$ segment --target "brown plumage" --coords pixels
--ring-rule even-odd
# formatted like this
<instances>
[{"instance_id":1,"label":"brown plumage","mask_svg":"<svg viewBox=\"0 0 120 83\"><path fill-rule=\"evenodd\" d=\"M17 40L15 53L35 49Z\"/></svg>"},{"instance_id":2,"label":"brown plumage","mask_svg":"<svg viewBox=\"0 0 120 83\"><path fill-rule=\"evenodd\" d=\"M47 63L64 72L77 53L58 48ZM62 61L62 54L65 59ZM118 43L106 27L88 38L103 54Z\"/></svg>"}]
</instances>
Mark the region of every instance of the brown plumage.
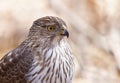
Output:
<instances>
[{"instance_id":1,"label":"brown plumage","mask_svg":"<svg viewBox=\"0 0 120 83\"><path fill-rule=\"evenodd\" d=\"M57 17L49 16L45 16L47 17L43 17L35 21L30 29L30 30L29 34L25 41L22 42L18 47L11 51L3 57L0 61L0 83L71 83L72 81L73 74L74 70L74 65L71 51L67 41L67 39L65 36L69 37L69 34L67 30L66 29L67 26L63 20Z\"/></svg>"}]
</instances>

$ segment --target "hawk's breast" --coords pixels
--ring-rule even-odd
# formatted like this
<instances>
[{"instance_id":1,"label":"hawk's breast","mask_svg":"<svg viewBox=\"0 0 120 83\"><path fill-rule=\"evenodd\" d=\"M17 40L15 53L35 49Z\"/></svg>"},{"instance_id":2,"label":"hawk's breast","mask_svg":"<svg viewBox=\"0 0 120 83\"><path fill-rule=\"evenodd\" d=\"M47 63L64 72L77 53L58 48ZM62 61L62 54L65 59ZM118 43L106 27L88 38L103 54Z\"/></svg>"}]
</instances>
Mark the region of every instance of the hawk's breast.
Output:
<instances>
[{"instance_id":1,"label":"hawk's breast","mask_svg":"<svg viewBox=\"0 0 120 83\"><path fill-rule=\"evenodd\" d=\"M71 83L73 75L74 68L73 64L74 65L72 57L72 55L69 48L65 46L63 45L65 44L61 44L53 48L47 49L47 48L43 50L41 54L38 49L37 52L38 50L37 54L38 53L35 57L31 68L30 69L28 74L26 74L26 76L30 83Z\"/></svg>"}]
</instances>

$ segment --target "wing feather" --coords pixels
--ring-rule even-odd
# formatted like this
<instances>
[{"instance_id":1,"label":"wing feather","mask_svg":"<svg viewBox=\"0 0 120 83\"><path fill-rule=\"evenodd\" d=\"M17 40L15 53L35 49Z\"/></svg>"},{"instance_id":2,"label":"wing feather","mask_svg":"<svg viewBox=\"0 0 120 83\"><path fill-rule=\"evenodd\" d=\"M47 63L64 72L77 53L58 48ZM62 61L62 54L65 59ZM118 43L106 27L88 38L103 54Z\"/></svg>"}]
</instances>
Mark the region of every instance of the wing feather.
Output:
<instances>
[{"instance_id":1,"label":"wing feather","mask_svg":"<svg viewBox=\"0 0 120 83\"><path fill-rule=\"evenodd\" d=\"M27 83L27 81L25 77L25 75L28 71L31 66L33 59L32 52L29 50L28 49L24 50L21 54L20 52L22 51L18 50L14 50L5 55L0 61L0 83Z\"/></svg>"}]
</instances>

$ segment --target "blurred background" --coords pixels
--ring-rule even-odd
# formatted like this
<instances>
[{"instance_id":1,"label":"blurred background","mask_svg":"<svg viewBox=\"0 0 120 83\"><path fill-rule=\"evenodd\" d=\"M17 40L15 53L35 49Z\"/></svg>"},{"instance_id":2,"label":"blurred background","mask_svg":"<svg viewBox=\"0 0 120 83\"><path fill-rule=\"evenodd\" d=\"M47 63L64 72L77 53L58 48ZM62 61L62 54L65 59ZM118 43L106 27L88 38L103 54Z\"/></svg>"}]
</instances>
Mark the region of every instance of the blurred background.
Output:
<instances>
[{"instance_id":1,"label":"blurred background","mask_svg":"<svg viewBox=\"0 0 120 83\"><path fill-rule=\"evenodd\" d=\"M74 55L75 61L75 73L73 83L120 83L120 9L119 4L120 6L120 0L0 0L0 58L4 55L9 51L18 46L26 37L31 26L33 21L43 16L49 15L52 16L57 16L65 20L69 26L70 38L69 37L71 47L72 47Z\"/></svg>"}]
</instances>

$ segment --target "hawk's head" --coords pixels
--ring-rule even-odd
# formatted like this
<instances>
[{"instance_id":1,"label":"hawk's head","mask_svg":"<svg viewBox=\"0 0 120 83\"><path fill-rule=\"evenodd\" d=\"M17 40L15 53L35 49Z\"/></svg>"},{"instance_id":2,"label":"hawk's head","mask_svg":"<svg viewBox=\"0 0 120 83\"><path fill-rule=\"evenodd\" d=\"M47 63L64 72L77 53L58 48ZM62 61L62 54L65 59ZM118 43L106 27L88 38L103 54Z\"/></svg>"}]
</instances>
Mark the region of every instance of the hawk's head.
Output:
<instances>
[{"instance_id":1,"label":"hawk's head","mask_svg":"<svg viewBox=\"0 0 120 83\"><path fill-rule=\"evenodd\" d=\"M34 22L30 30L29 36L32 36L30 37L34 36L38 36L46 38L55 38L56 37L61 39L61 37L62 39L64 35L65 36L69 37L69 34L67 30L66 29L67 26L65 22L61 19L57 17L49 16L45 16L47 17L43 17L35 21Z\"/></svg>"}]
</instances>

